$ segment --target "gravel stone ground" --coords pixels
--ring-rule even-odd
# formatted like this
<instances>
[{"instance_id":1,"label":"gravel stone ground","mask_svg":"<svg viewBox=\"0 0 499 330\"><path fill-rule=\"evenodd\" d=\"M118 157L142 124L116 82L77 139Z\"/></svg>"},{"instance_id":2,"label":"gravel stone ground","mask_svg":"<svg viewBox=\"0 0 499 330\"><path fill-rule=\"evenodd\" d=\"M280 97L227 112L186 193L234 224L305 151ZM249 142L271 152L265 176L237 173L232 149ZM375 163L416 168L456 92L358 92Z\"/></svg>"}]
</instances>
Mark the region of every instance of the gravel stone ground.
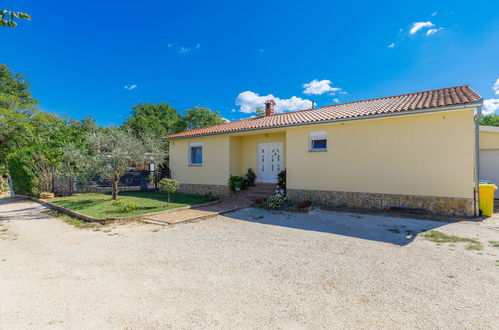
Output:
<instances>
[{"instance_id":1,"label":"gravel stone ground","mask_svg":"<svg viewBox=\"0 0 499 330\"><path fill-rule=\"evenodd\" d=\"M0 329L125 329L190 328L357 329L387 328L394 329L497 329L499 322L499 248L489 245L490 240L499 241L499 218L493 217L483 222L446 223L334 212L316 211L309 214L247 209L199 222L167 226L160 226L136 223L102 227L98 231L76 228L42 213L43 207L35 203L18 200L0 200ZM414 235L424 229L434 229L450 234L479 239L483 244L484 250L465 250L466 243L438 244Z\"/></svg>"}]
</instances>

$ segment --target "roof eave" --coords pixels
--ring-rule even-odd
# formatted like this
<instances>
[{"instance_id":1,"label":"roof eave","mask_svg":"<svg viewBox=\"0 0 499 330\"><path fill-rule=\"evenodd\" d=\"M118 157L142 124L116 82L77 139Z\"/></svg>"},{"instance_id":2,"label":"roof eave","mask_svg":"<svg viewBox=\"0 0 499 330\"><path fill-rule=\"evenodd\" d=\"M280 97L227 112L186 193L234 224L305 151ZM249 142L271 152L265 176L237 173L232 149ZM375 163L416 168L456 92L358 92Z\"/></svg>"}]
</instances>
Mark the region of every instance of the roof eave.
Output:
<instances>
[{"instance_id":1,"label":"roof eave","mask_svg":"<svg viewBox=\"0 0 499 330\"><path fill-rule=\"evenodd\" d=\"M481 106L483 105L483 99L481 99L476 101L468 103L441 107L437 107L407 111L401 111L381 114L365 116L343 118L310 122L306 122L291 124L276 125L272 126L255 128L241 129L230 131L200 134L177 137L170 138L166 137L162 137L162 139L170 141L202 137L208 136L223 135L242 132L266 130L270 129L300 126L323 124L336 122L340 122L360 120L366 120L386 117L390 117L434 112L458 110Z\"/></svg>"}]
</instances>

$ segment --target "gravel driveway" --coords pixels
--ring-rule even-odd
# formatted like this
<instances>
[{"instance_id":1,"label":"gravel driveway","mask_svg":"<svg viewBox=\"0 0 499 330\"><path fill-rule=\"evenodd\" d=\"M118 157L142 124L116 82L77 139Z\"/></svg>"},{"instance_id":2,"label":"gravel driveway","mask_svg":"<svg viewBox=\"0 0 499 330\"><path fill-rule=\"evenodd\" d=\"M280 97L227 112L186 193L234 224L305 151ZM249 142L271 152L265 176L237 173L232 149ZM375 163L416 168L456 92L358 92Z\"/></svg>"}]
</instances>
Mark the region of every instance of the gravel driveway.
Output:
<instances>
[{"instance_id":1,"label":"gravel driveway","mask_svg":"<svg viewBox=\"0 0 499 330\"><path fill-rule=\"evenodd\" d=\"M499 219L493 218L481 223L463 222L454 224L332 212L293 213L248 209L200 222L163 227L143 224L135 224L101 227L99 231L75 228L57 219L42 214L43 207L31 202L0 200L0 329L50 328L70 329L241 328L300 328L359 329L363 328L474 329L497 329L499 321L499 248L489 245L490 240L499 241ZM478 238L483 244L484 250L465 250L465 243L438 244L413 235L424 229L433 229L463 237Z\"/></svg>"}]
</instances>

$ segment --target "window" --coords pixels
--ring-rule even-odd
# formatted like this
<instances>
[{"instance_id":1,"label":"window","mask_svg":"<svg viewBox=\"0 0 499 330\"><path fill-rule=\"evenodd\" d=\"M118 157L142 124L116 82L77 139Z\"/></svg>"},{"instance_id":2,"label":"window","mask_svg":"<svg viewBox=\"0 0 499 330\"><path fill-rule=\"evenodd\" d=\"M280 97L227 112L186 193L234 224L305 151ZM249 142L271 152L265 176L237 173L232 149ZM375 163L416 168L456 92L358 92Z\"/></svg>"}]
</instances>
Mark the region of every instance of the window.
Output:
<instances>
[{"instance_id":1,"label":"window","mask_svg":"<svg viewBox=\"0 0 499 330\"><path fill-rule=\"evenodd\" d=\"M327 151L327 132L325 131L318 131L314 132L310 132L309 145L309 151L314 151L312 152L319 151Z\"/></svg>"},{"instance_id":2,"label":"window","mask_svg":"<svg viewBox=\"0 0 499 330\"><path fill-rule=\"evenodd\" d=\"M189 146L189 165L202 165L202 143L190 143Z\"/></svg>"}]
</instances>

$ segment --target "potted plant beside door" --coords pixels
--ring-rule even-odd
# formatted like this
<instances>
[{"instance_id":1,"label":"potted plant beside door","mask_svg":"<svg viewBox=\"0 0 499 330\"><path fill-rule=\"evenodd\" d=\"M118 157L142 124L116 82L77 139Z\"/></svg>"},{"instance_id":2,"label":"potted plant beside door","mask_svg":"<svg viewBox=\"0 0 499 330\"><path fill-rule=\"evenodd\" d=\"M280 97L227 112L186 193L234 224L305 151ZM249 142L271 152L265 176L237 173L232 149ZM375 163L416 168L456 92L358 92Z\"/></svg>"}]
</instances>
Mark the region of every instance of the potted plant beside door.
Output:
<instances>
[{"instance_id":1,"label":"potted plant beside door","mask_svg":"<svg viewBox=\"0 0 499 330\"><path fill-rule=\"evenodd\" d=\"M244 182L244 178L240 176L233 176L231 175L228 181L228 184L231 190L235 191L239 191L242 189Z\"/></svg>"},{"instance_id":2,"label":"potted plant beside door","mask_svg":"<svg viewBox=\"0 0 499 330\"><path fill-rule=\"evenodd\" d=\"M286 195L286 170L282 170L282 171L278 173L277 178L277 187L279 191L277 193L281 195Z\"/></svg>"}]
</instances>

